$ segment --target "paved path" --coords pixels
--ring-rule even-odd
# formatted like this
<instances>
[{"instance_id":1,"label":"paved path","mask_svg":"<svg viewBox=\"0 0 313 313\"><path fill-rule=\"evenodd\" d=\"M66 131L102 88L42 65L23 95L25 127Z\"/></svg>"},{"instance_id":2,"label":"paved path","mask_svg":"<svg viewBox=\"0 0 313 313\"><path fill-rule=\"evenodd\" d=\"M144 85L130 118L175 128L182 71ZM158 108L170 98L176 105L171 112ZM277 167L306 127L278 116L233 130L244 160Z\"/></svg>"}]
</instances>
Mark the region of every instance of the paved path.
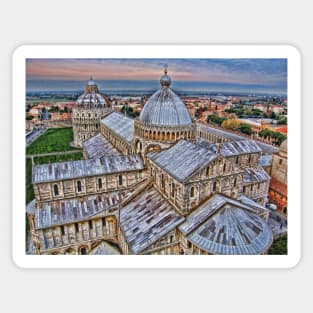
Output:
<instances>
[{"instance_id":1,"label":"paved path","mask_svg":"<svg viewBox=\"0 0 313 313\"><path fill-rule=\"evenodd\" d=\"M39 130L34 130L26 135L26 146L28 146L36 140L43 134L44 134L47 129L37 129Z\"/></svg>"},{"instance_id":2,"label":"paved path","mask_svg":"<svg viewBox=\"0 0 313 313\"><path fill-rule=\"evenodd\" d=\"M32 160L32 165L35 165L34 160L34 158L38 157L53 156L58 155L62 155L78 153L82 153L82 150L71 150L67 151L63 151L47 153L38 154L26 155L26 158Z\"/></svg>"}]
</instances>

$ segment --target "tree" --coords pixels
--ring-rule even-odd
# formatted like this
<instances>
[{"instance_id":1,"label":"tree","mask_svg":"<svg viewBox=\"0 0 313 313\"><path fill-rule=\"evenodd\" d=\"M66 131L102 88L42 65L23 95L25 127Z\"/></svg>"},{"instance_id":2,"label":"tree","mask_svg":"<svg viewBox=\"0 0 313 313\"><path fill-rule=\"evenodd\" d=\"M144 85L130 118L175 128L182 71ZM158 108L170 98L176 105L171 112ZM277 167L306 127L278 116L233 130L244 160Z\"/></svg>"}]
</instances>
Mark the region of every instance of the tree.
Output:
<instances>
[{"instance_id":1,"label":"tree","mask_svg":"<svg viewBox=\"0 0 313 313\"><path fill-rule=\"evenodd\" d=\"M209 115L207 118L207 121L208 123L213 122L211 123L216 124L220 126L226 119L224 118L222 118L214 114L213 115Z\"/></svg>"},{"instance_id":2,"label":"tree","mask_svg":"<svg viewBox=\"0 0 313 313\"><path fill-rule=\"evenodd\" d=\"M272 138L274 144L280 145L286 138L287 140L287 136L278 132L272 131L268 129L263 129L263 130L259 132L259 136L262 137L266 138L267 137Z\"/></svg>"},{"instance_id":3,"label":"tree","mask_svg":"<svg viewBox=\"0 0 313 313\"><path fill-rule=\"evenodd\" d=\"M240 122L236 119L227 119L229 120L224 120L222 123L222 127L229 129L236 130L239 128L240 124Z\"/></svg>"},{"instance_id":4,"label":"tree","mask_svg":"<svg viewBox=\"0 0 313 313\"><path fill-rule=\"evenodd\" d=\"M252 134L252 130L250 125L242 123L241 125L240 123L239 130L239 131L245 134L250 135Z\"/></svg>"},{"instance_id":5,"label":"tree","mask_svg":"<svg viewBox=\"0 0 313 313\"><path fill-rule=\"evenodd\" d=\"M270 117L272 119L277 119L277 116L275 112L271 112Z\"/></svg>"},{"instance_id":6,"label":"tree","mask_svg":"<svg viewBox=\"0 0 313 313\"><path fill-rule=\"evenodd\" d=\"M277 123L281 125L286 125L287 123L287 116L279 116L279 119Z\"/></svg>"},{"instance_id":7,"label":"tree","mask_svg":"<svg viewBox=\"0 0 313 313\"><path fill-rule=\"evenodd\" d=\"M133 108L129 107L128 105L124 105L121 110L121 114L122 112L124 115L126 110L126 115L132 118L134 118L138 116L139 116L139 112L135 112L134 113Z\"/></svg>"}]
</instances>

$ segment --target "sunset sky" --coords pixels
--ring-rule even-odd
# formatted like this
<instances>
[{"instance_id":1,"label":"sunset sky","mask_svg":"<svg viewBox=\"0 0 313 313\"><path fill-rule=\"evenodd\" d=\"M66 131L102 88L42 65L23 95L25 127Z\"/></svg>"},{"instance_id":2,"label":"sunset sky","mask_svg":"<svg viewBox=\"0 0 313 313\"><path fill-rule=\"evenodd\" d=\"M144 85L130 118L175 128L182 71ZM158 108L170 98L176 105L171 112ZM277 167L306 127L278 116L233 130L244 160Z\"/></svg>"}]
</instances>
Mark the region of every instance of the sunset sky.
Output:
<instances>
[{"instance_id":1,"label":"sunset sky","mask_svg":"<svg viewBox=\"0 0 313 313\"><path fill-rule=\"evenodd\" d=\"M287 60L283 59L28 59L26 65L28 82L37 81L37 83L41 81L45 87L49 85L49 81L59 81L60 86L64 81L87 81L91 75L95 81L105 80L110 81L157 81L162 74L164 63L168 64L168 73L174 82L193 82L231 85L248 86L254 86L258 89L286 92L287 84Z\"/></svg>"}]
</instances>

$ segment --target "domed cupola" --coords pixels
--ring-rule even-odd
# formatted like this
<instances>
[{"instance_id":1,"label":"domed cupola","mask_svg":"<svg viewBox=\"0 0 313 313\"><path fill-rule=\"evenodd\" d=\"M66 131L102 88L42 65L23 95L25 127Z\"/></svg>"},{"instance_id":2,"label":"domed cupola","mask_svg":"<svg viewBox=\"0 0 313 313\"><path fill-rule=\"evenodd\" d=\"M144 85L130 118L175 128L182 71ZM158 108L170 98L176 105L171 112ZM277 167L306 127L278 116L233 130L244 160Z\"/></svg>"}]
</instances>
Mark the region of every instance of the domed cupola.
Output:
<instances>
[{"instance_id":1,"label":"domed cupola","mask_svg":"<svg viewBox=\"0 0 313 313\"><path fill-rule=\"evenodd\" d=\"M73 109L72 116L72 121L74 137L74 141L73 145L78 147L82 147L83 142L100 131L100 121L104 116L110 112L110 108L111 106L109 101L104 95L100 93L97 85L95 81L91 78L87 83L85 87L85 92L80 96L79 96Z\"/></svg>"},{"instance_id":2,"label":"domed cupola","mask_svg":"<svg viewBox=\"0 0 313 313\"><path fill-rule=\"evenodd\" d=\"M137 137L136 152L148 152L154 149L165 148L181 139L190 140L194 139L195 135L195 126L185 105L178 95L176 95L170 87L171 83L171 79L167 72L167 65L164 69L164 74L160 79L161 88L154 93L147 101L142 110L139 119L135 119L135 136Z\"/></svg>"},{"instance_id":3,"label":"domed cupola","mask_svg":"<svg viewBox=\"0 0 313 313\"><path fill-rule=\"evenodd\" d=\"M189 113L185 105L181 99L170 89L171 82L171 78L167 74L167 66L165 66L164 73L160 80L161 88L157 91L149 98L144 107L141 113L139 118L142 123L150 125L161 126L168 126L172 127L177 126L187 126L193 124Z\"/></svg>"},{"instance_id":4,"label":"domed cupola","mask_svg":"<svg viewBox=\"0 0 313 313\"><path fill-rule=\"evenodd\" d=\"M164 69L164 75L161 77L160 82L161 86L164 88L165 88L169 87L171 83L171 79L170 76L167 75L167 66L165 66Z\"/></svg>"},{"instance_id":5,"label":"domed cupola","mask_svg":"<svg viewBox=\"0 0 313 313\"><path fill-rule=\"evenodd\" d=\"M98 86L97 85L95 81L91 77L86 86L85 87L85 92L80 96L78 98L76 102L76 106L83 107L89 107L100 108L109 107L109 102L107 98L99 92Z\"/></svg>"}]
</instances>

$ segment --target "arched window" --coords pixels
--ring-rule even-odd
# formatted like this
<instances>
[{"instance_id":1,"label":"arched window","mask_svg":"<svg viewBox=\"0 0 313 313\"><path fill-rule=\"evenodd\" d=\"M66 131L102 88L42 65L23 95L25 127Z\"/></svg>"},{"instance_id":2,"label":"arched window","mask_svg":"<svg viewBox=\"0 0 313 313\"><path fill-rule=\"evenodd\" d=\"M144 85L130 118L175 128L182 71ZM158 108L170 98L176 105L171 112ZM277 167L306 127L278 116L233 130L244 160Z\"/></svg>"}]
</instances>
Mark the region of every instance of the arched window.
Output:
<instances>
[{"instance_id":1,"label":"arched window","mask_svg":"<svg viewBox=\"0 0 313 313\"><path fill-rule=\"evenodd\" d=\"M194 192L195 194L194 190L194 187L192 186L190 190L190 197L194 197Z\"/></svg>"},{"instance_id":2,"label":"arched window","mask_svg":"<svg viewBox=\"0 0 313 313\"><path fill-rule=\"evenodd\" d=\"M174 197L175 195L175 185L173 182L171 185L171 196Z\"/></svg>"},{"instance_id":3,"label":"arched window","mask_svg":"<svg viewBox=\"0 0 313 313\"><path fill-rule=\"evenodd\" d=\"M226 163L224 163L223 168L223 173L225 173L226 169Z\"/></svg>"},{"instance_id":4,"label":"arched window","mask_svg":"<svg viewBox=\"0 0 313 313\"><path fill-rule=\"evenodd\" d=\"M234 183L233 183L235 187L237 182L237 177L234 178Z\"/></svg>"},{"instance_id":5,"label":"arched window","mask_svg":"<svg viewBox=\"0 0 313 313\"><path fill-rule=\"evenodd\" d=\"M102 178L98 178L98 188L101 189L102 189Z\"/></svg>"},{"instance_id":6,"label":"arched window","mask_svg":"<svg viewBox=\"0 0 313 313\"><path fill-rule=\"evenodd\" d=\"M217 188L217 184L216 180L213 184L213 192L215 192Z\"/></svg>"},{"instance_id":7,"label":"arched window","mask_svg":"<svg viewBox=\"0 0 313 313\"><path fill-rule=\"evenodd\" d=\"M248 163L252 162L251 161L251 155L249 155L248 158Z\"/></svg>"},{"instance_id":8,"label":"arched window","mask_svg":"<svg viewBox=\"0 0 313 313\"><path fill-rule=\"evenodd\" d=\"M161 174L161 188L164 188L165 184L164 180L164 176L165 175Z\"/></svg>"},{"instance_id":9,"label":"arched window","mask_svg":"<svg viewBox=\"0 0 313 313\"><path fill-rule=\"evenodd\" d=\"M170 243L173 243L174 236L172 234L170 237Z\"/></svg>"},{"instance_id":10,"label":"arched window","mask_svg":"<svg viewBox=\"0 0 313 313\"><path fill-rule=\"evenodd\" d=\"M59 189L57 184L56 183L53 187L54 191L54 195L57 196L59 195Z\"/></svg>"},{"instance_id":11,"label":"arched window","mask_svg":"<svg viewBox=\"0 0 313 313\"><path fill-rule=\"evenodd\" d=\"M121 185L123 184L123 177L124 176L120 175L118 177L118 184Z\"/></svg>"},{"instance_id":12,"label":"arched window","mask_svg":"<svg viewBox=\"0 0 313 313\"><path fill-rule=\"evenodd\" d=\"M88 220L88 225L90 230L93 228L92 225L93 227L92 222L91 220L90 220Z\"/></svg>"},{"instance_id":13,"label":"arched window","mask_svg":"<svg viewBox=\"0 0 313 313\"><path fill-rule=\"evenodd\" d=\"M210 176L210 167L207 167L206 170L206 176Z\"/></svg>"},{"instance_id":14,"label":"arched window","mask_svg":"<svg viewBox=\"0 0 313 313\"><path fill-rule=\"evenodd\" d=\"M82 186L81 181L77 181L77 191L80 192L82 191Z\"/></svg>"},{"instance_id":15,"label":"arched window","mask_svg":"<svg viewBox=\"0 0 313 313\"><path fill-rule=\"evenodd\" d=\"M236 159L236 164L239 164L239 156L237 156Z\"/></svg>"}]
</instances>

